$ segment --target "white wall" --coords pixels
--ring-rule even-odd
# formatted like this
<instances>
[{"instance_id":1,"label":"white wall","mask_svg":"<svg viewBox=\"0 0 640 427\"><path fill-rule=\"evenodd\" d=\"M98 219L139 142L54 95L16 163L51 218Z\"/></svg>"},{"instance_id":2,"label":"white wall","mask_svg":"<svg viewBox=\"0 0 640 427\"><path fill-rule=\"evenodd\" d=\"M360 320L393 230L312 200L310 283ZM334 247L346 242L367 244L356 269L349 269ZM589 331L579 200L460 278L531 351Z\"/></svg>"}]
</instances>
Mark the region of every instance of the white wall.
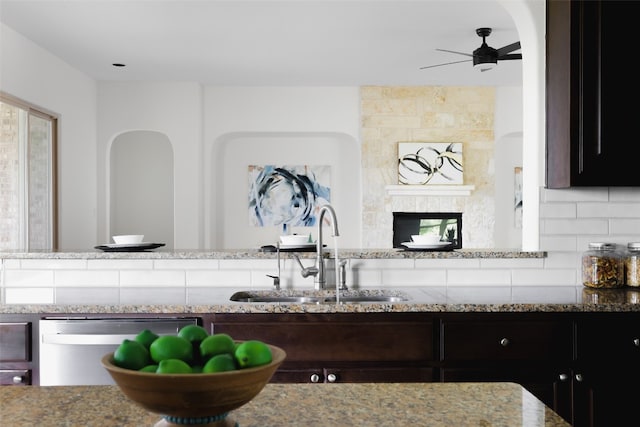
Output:
<instances>
[{"instance_id":1,"label":"white wall","mask_svg":"<svg viewBox=\"0 0 640 427\"><path fill-rule=\"evenodd\" d=\"M276 227L250 227L247 206L248 195L247 166L251 164L294 164L327 165L332 167L332 204L336 211L340 230L339 247L361 247L361 193L359 88L353 87L207 87L204 106L205 114L205 219L206 248L245 248L274 243L280 232ZM308 228L292 230L301 233L316 232ZM333 245L332 239L326 239L329 246Z\"/></svg>"},{"instance_id":2,"label":"white wall","mask_svg":"<svg viewBox=\"0 0 640 427\"><path fill-rule=\"evenodd\" d=\"M98 82L98 89L97 172L98 182L98 235L102 242L110 242L108 211L109 187L108 164L111 145L115 138L122 133L135 130L147 130L161 133L167 136L172 145L174 156L174 247L182 249L195 249L202 248L203 237L202 192L202 87L195 83L139 83ZM151 162L154 154L149 153Z\"/></svg>"},{"instance_id":3,"label":"white wall","mask_svg":"<svg viewBox=\"0 0 640 427\"><path fill-rule=\"evenodd\" d=\"M58 206L59 248L88 250L97 244L97 213L96 206L97 178L95 173L96 165L96 85L94 81L6 26L0 23L1 58L0 65L0 90L30 103L41 107L57 115L61 123L58 132Z\"/></svg>"}]
</instances>

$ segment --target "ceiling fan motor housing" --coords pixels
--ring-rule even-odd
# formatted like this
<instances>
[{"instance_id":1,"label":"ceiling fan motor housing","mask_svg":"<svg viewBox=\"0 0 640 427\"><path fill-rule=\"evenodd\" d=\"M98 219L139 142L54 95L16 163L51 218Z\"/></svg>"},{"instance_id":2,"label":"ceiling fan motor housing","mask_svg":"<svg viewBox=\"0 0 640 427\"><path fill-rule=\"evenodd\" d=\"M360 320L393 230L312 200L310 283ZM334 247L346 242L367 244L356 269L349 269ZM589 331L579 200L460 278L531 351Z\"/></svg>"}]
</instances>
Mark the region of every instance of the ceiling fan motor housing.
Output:
<instances>
[{"instance_id":1,"label":"ceiling fan motor housing","mask_svg":"<svg viewBox=\"0 0 640 427\"><path fill-rule=\"evenodd\" d=\"M497 64L498 54L497 50L489 46L484 42L481 46L473 52L473 65L485 64L490 63Z\"/></svg>"}]
</instances>

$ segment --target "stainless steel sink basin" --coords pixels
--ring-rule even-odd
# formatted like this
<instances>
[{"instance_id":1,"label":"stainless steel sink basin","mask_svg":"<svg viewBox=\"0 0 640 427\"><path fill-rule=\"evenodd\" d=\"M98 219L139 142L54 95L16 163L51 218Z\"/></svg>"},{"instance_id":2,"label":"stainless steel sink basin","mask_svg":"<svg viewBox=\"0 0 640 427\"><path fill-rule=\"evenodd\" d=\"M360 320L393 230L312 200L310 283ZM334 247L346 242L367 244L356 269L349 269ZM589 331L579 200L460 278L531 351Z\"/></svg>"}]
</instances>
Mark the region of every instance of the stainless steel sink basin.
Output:
<instances>
[{"instance_id":1,"label":"stainless steel sink basin","mask_svg":"<svg viewBox=\"0 0 640 427\"><path fill-rule=\"evenodd\" d=\"M335 294L327 295L296 295L278 294L277 291L271 292L250 292L243 291L234 293L229 300L236 302L257 303L282 303L305 304L335 304L337 300ZM379 295L366 293L360 294L356 294L352 291L348 292L344 295L340 294L340 303L394 303L406 301L409 299L402 295Z\"/></svg>"}]
</instances>

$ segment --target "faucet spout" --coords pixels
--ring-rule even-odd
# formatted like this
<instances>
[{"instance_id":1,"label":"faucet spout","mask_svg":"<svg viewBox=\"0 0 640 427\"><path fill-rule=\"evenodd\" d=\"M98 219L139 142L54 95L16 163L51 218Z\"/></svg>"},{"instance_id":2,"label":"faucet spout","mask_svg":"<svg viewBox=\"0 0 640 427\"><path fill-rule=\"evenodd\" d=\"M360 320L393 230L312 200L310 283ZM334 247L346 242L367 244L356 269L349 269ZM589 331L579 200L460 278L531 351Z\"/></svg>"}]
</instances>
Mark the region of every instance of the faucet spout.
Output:
<instances>
[{"instance_id":1,"label":"faucet spout","mask_svg":"<svg viewBox=\"0 0 640 427\"><path fill-rule=\"evenodd\" d=\"M318 219L317 244L317 267L318 273L315 277L314 283L316 290L324 289L326 284L326 278L323 251L323 222L324 216L328 213L331 221L333 236L339 236L337 219L335 211L331 205L325 205L320 208Z\"/></svg>"}]
</instances>

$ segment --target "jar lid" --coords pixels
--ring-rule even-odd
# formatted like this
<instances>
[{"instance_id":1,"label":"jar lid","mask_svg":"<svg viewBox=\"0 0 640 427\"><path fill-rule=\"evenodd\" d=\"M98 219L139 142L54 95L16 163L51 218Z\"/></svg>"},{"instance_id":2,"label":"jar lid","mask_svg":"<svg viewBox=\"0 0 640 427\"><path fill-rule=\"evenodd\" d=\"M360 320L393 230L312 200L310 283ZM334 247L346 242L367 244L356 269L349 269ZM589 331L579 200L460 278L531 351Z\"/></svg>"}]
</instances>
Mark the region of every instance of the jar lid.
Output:
<instances>
[{"instance_id":1,"label":"jar lid","mask_svg":"<svg viewBox=\"0 0 640 427\"><path fill-rule=\"evenodd\" d=\"M605 250L612 250L616 249L616 244L614 243L594 242L593 242L588 245L590 249Z\"/></svg>"},{"instance_id":2,"label":"jar lid","mask_svg":"<svg viewBox=\"0 0 640 427\"><path fill-rule=\"evenodd\" d=\"M629 244L628 242L627 248L630 250L640 250L640 242L630 242Z\"/></svg>"}]
</instances>

